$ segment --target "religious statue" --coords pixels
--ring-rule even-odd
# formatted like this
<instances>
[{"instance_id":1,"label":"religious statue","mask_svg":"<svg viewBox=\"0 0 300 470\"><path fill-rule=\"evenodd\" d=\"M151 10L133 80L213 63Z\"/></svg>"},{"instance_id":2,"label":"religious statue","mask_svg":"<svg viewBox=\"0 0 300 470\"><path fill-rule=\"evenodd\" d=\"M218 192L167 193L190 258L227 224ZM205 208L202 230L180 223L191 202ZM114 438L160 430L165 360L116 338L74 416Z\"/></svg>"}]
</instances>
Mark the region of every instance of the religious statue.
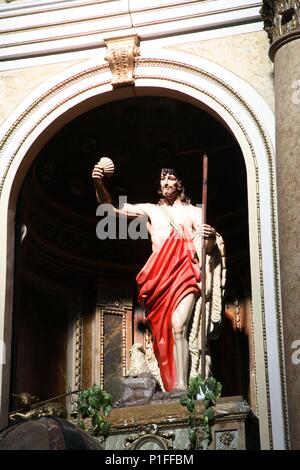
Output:
<instances>
[{"instance_id":1,"label":"religious statue","mask_svg":"<svg viewBox=\"0 0 300 470\"><path fill-rule=\"evenodd\" d=\"M153 348L158 365L162 384L165 391L183 390L187 388L189 366L190 368L190 377L198 374L200 370L201 339L199 334L201 321L201 241L205 240L206 252L206 317L207 329L210 333L220 322L221 316L225 266L224 261L224 246L222 238L210 225L202 223L201 207L193 206L185 193L182 181L176 171L170 168L162 168L160 176L160 199L157 204L148 203L132 204L124 203L120 208L112 207L115 215L124 215L130 218L146 217L148 230L152 243L152 254L136 278L139 293L138 301L145 306L146 318L152 334ZM113 171L113 163L104 157L93 169L92 176L96 189L96 195L99 203L113 204L111 196L103 183L104 176L110 176Z\"/></svg>"}]
</instances>

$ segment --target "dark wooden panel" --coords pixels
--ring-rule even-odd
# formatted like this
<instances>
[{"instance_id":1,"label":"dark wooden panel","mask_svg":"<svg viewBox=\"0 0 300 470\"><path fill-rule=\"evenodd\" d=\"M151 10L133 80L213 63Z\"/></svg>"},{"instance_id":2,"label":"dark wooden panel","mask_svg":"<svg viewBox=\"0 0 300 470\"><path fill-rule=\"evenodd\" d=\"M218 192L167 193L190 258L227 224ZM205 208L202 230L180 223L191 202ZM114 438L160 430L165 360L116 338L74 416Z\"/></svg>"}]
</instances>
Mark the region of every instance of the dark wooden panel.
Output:
<instances>
[{"instance_id":1,"label":"dark wooden panel","mask_svg":"<svg viewBox=\"0 0 300 470\"><path fill-rule=\"evenodd\" d=\"M122 383L122 341L123 337L122 332L122 315L111 314L107 312L104 312L104 389L112 394L115 399L119 399L121 395Z\"/></svg>"},{"instance_id":2,"label":"dark wooden panel","mask_svg":"<svg viewBox=\"0 0 300 470\"><path fill-rule=\"evenodd\" d=\"M15 303L16 307L14 311L13 324L13 347L12 354L13 358L11 390L11 394L25 391L40 397L41 401L66 392L67 381L66 376L67 354L67 328L68 324L67 305L61 300L50 296L33 288L28 283L22 283L22 287L18 291L19 301Z\"/></svg>"}]
</instances>

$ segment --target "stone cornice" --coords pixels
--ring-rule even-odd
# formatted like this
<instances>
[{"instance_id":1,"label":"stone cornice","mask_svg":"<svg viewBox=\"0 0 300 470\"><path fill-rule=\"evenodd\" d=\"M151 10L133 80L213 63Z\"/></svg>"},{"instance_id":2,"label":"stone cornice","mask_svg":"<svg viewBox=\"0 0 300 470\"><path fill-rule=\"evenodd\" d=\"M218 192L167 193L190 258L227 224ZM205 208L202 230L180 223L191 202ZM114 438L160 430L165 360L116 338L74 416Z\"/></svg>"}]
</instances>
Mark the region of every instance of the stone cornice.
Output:
<instances>
[{"instance_id":1,"label":"stone cornice","mask_svg":"<svg viewBox=\"0 0 300 470\"><path fill-rule=\"evenodd\" d=\"M0 32L1 36L0 55L1 60L40 56L47 54L96 48L105 46L104 38L137 34L141 40L145 40L171 36L261 21L259 10L261 6L261 1L248 0L216 0L212 1L198 0L116 0L106 1L84 0L58 1L51 0L43 2L41 1L15 2L0 5Z\"/></svg>"},{"instance_id":2,"label":"stone cornice","mask_svg":"<svg viewBox=\"0 0 300 470\"><path fill-rule=\"evenodd\" d=\"M264 21L264 28L268 35L271 44L270 53L271 60L273 59L276 52L283 44L300 36L300 0L264 0L262 9L261 10L261 14Z\"/></svg>"}]
</instances>

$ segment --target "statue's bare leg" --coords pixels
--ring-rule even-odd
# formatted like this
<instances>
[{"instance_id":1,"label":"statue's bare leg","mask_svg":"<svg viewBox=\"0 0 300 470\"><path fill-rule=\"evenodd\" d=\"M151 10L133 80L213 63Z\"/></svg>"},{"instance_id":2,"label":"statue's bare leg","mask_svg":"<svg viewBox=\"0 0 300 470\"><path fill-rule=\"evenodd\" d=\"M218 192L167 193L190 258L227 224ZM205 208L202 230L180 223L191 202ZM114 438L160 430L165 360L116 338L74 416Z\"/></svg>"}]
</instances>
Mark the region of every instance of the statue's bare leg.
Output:
<instances>
[{"instance_id":1,"label":"statue's bare leg","mask_svg":"<svg viewBox=\"0 0 300 470\"><path fill-rule=\"evenodd\" d=\"M172 316L172 328L174 340L174 356L177 378L177 383L176 388L184 390L187 388L187 381L189 358L189 347L187 339L187 332L189 320L195 304L196 297L193 293L185 296L176 308Z\"/></svg>"}]
</instances>

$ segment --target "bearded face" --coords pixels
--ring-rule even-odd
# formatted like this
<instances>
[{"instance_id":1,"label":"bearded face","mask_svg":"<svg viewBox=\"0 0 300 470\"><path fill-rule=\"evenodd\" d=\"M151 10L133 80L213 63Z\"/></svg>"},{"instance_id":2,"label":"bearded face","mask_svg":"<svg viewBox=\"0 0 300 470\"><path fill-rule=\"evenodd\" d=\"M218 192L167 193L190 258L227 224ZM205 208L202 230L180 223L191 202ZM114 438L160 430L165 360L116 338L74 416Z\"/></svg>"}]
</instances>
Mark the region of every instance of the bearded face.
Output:
<instances>
[{"instance_id":1,"label":"bearded face","mask_svg":"<svg viewBox=\"0 0 300 470\"><path fill-rule=\"evenodd\" d=\"M173 174L161 172L160 184L161 192L164 198L168 200L169 199L176 199L179 193L178 185L178 181L177 177Z\"/></svg>"}]
</instances>

